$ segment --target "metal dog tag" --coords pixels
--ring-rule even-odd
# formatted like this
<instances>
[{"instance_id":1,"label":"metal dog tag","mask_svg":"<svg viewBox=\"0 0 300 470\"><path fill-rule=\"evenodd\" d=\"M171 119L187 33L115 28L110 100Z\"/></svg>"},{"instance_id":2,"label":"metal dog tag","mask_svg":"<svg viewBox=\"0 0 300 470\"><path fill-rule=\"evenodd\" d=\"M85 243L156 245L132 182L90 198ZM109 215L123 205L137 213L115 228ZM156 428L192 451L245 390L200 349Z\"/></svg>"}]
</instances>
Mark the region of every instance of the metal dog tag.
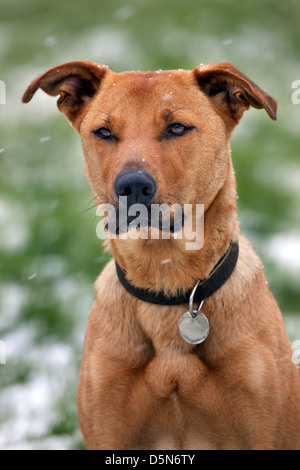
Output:
<instances>
[{"instance_id":1,"label":"metal dog tag","mask_svg":"<svg viewBox=\"0 0 300 470\"><path fill-rule=\"evenodd\" d=\"M202 307L204 301L201 302L197 310L193 310L193 301L194 295L198 286L199 281L194 288L191 294L189 302L189 311L184 314L181 318L179 322L179 331L183 339L187 342L191 344L199 344L203 342L207 337L209 333L209 323L207 318L200 310Z\"/></svg>"},{"instance_id":2,"label":"metal dog tag","mask_svg":"<svg viewBox=\"0 0 300 470\"><path fill-rule=\"evenodd\" d=\"M179 330L182 337L185 341L191 344L199 344L203 342L207 337L209 333L209 323L206 316L200 312L196 317L192 317L188 310L181 318L179 324Z\"/></svg>"}]
</instances>

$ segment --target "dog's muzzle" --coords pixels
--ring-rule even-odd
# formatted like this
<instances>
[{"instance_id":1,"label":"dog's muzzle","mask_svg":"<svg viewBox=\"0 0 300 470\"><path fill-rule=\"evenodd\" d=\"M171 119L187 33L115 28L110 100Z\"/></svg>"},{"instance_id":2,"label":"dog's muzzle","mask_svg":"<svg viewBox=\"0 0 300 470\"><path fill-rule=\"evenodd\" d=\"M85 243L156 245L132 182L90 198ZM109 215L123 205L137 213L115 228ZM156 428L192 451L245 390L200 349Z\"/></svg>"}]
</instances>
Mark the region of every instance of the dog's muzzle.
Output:
<instances>
[{"instance_id":1,"label":"dog's muzzle","mask_svg":"<svg viewBox=\"0 0 300 470\"><path fill-rule=\"evenodd\" d=\"M158 229L164 232L169 232L173 233L181 228L184 222L184 214L180 213L180 217L175 218L174 213L170 213L169 205L165 204L159 204L158 201L154 202L154 198L157 192L157 184L153 177L147 172L140 170L122 171L116 178L114 184L114 190L118 200L116 207L116 224L111 224L112 229L119 233L126 232L128 227L135 221L138 223L137 227L142 227Z\"/></svg>"}]
</instances>

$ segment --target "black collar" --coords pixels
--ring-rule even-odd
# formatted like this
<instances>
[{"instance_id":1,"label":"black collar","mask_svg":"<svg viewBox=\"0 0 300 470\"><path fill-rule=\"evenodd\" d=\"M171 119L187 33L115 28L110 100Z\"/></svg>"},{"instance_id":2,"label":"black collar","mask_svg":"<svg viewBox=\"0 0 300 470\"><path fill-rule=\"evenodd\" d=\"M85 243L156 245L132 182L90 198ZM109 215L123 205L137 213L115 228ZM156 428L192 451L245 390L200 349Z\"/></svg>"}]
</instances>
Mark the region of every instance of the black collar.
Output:
<instances>
[{"instance_id":1,"label":"black collar","mask_svg":"<svg viewBox=\"0 0 300 470\"><path fill-rule=\"evenodd\" d=\"M199 283L194 296L194 301L199 303L204 300L218 290L228 279L231 275L237 263L239 248L238 242L231 242L230 247L211 272L208 278ZM125 273L116 262L116 269L119 280L125 289L132 295L143 301L156 304L165 305L177 305L190 303L189 302L191 291L186 292L188 293L167 297L162 291L156 292L158 293L151 292L147 289L138 288L131 284L126 278Z\"/></svg>"}]
</instances>

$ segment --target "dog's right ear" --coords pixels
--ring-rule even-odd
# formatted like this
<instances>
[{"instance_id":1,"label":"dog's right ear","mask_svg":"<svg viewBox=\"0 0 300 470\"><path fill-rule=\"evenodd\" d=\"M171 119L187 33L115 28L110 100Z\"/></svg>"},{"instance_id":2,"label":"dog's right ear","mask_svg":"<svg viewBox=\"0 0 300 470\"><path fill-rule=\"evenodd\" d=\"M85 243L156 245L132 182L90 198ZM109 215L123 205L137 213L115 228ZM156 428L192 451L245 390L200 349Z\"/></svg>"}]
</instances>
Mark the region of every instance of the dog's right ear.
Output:
<instances>
[{"instance_id":1,"label":"dog's right ear","mask_svg":"<svg viewBox=\"0 0 300 470\"><path fill-rule=\"evenodd\" d=\"M63 112L74 127L78 130L79 124L85 108L89 101L91 100L98 90L102 79L108 70L107 66L101 66L91 61L78 61L66 63L50 69L32 82L24 93L22 100L25 104L29 102L39 88L51 96L61 95L57 103L59 110Z\"/></svg>"},{"instance_id":2,"label":"dog's right ear","mask_svg":"<svg viewBox=\"0 0 300 470\"><path fill-rule=\"evenodd\" d=\"M230 63L226 62L224 63L215 63L201 66L194 69L195 76L202 91L208 96L224 119L226 124L231 131L241 118L244 112L251 106L258 109L264 108L272 120L276 120L277 104L276 100L261 89L252 81Z\"/></svg>"}]
</instances>

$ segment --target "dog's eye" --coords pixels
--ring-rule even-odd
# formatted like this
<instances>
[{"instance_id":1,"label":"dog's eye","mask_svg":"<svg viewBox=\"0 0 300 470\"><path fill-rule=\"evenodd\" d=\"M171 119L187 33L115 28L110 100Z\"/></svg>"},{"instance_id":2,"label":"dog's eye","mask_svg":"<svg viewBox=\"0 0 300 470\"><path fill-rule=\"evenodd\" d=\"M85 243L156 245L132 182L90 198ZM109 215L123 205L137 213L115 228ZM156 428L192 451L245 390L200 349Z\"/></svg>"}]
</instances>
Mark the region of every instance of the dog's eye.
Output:
<instances>
[{"instance_id":1,"label":"dog's eye","mask_svg":"<svg viewBox=\"0 0 300 470\"><path fill-rule=\"evenodd\" d=\"M93 134L103 139L110 140L111 140L113 136L111 131L107 128L103 127L101 127L91 132L93 133Z\"/></svg>"},{"instance_id":2,"label":"dog's eye","mask_svg":"<svg viewBox=\"0 0 300 470\"><path fill-rule=\"evenodd\" d=\"M185 124L179 123L175 123L168 126L167 131L167 136L170 137L181 136L185 134L189 131L193 129L194 127L183 125Z\"/></svg>"},{"instance_id":3,"label":"dog's eye","mask_svg":"<svg viewBox=\"0 0 300 470\"><path fill-rule=\"evenodd\" d=\"M182 124L176 123L177 124L173 124L170 130L173 134L178 135L182 134L183 133L187 130L187 127Z\"/></svg>"}]
</instances>

